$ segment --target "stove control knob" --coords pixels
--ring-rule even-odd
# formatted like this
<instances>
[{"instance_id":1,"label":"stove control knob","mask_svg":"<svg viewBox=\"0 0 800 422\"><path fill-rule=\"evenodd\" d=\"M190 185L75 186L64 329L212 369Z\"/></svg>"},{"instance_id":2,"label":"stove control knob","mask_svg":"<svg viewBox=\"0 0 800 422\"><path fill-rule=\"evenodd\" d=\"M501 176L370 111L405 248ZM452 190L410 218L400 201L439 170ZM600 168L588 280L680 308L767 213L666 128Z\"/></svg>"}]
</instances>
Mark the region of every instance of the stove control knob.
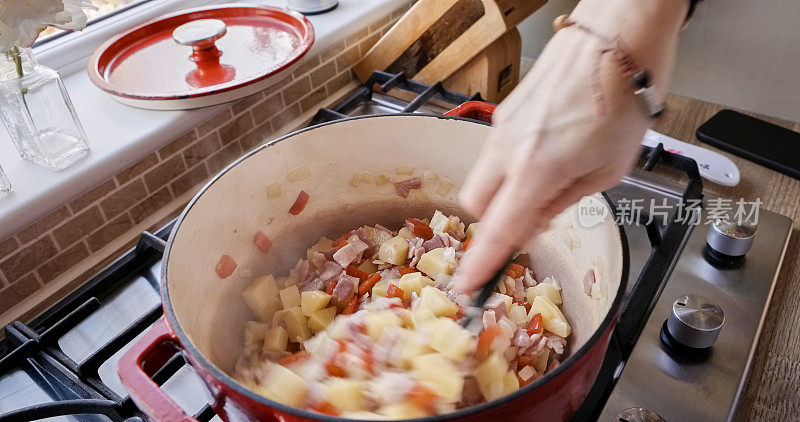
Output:
<instances>
[{"instance_id":1,"label":"stove control knob","mask_svg":"<svg viewBox=\"0 0 800 422\"><path fill-rule=\"evenodd\" d=\"M734 258L742 257L749 251L754 239L756 232L756 226L752 224L738 224L731 222L724 222L720 220L715 220L709 228L707 236L707 244L714 251L727 257Z\"/></svg>"},{"instance_id":2,"label":"stove control knob","mask_svg":"<svg viewBox=\"0 0 800 422\"><path fill-rule=\"evenodd\" d=\"M673 304L671 313L666 323L666 331L670 338L681 345L693 349L706 349L712 346L715 342L724 323L724 314L722 309L704 296L690 294L679 297Z\"/></svg>"}]
</instances>

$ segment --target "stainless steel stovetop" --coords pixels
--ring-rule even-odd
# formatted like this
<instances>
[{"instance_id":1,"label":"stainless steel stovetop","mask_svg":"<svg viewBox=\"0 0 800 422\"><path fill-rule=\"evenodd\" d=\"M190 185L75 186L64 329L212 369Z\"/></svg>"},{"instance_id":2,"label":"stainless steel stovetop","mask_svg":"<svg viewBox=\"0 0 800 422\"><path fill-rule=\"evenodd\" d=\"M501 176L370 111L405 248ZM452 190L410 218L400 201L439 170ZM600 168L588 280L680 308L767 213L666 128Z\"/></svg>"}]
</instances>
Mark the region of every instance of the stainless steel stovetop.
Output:
<instances>
[{"instance_id":1,"label":"stainless steel stovetop","mask_svg":"<svg viewBox=\"0 0 800 422\"><path fill-rule=\"evenodd\" d=\"M584 414L603 421L645 420L619 415L628 409L641 408L654 412L667 421L722 421L732 419L750 366L791 230L791 219L762 209L754 244L738 269L717 269L704 255L708 225L696 225L676 242L682 251L671 267L671 271L660 295L652 304L652 311L624 364L611 368L604 381L613 387ZM76 407L75 414L47 420L120 420L142 416L129 399L116 374L116 361L161 314L157 280L164 240L169 232L169 225L154 235L145 232L138 247L120 258L109 270L89 281L85 287L29 324L16 323L5 328L5 338L0 344L0 419L28 420L25 408L55 401L89 399L105 403L103 416L87 416L84 408ZM685 294L697 294L707 297L724 311L725 321L717 341L704 356L674 353L660 341L660 331L676 298ZM177 354L170 369L165 368L161 377L162 386L184 410L204 421L219 419L207 405L211 399L199 378ZM607 193L615 202L624 199L664 200L676 205L686 187L658 180L646 172L636 172ZM644 226L627 224L625 228L630 248L630 291L653 251L652 235ZM358 115L400 111L409 104L374 92L370 101L360 103L346 114ZM446 106L425 104L425 112L446 112ZM654 226L663 233L666 227L662 221Z\"/></svg>"}]
</instances>

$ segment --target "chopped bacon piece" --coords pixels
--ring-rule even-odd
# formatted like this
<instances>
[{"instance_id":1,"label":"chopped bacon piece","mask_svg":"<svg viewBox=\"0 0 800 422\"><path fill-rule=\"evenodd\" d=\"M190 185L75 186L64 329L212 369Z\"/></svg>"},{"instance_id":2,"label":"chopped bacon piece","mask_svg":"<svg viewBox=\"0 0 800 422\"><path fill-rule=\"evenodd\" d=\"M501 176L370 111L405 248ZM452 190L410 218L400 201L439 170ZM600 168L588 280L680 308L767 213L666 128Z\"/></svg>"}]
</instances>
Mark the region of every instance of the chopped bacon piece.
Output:
<instances>
[{"instance_id":1,"label":"chopped bacon piece","mask_svg":"<svg viewBox=\"0 0 800 422\"><path fill-rule=\"evenodd\" d=\"M254 243L262 252L267 253L271 248L273 242L261 231L258 231L254 237Z\"/></svg>"},{"instance_id":2,"label":"chopped bacon piece","mask_svg":"<svg viewBox=\"0 0 800 422\"><path fill-rule=\"evenodd\" d=\"M358 292L359 296L363 296L371 292L372 289L377 283L381 279L381 275L377 273L370 274L365 280L363 280L359 286L359 290Z\"/></svg>"},{"instance_id":3,"label":"chopped bacon piece","mask_svg":"<svg viewBox=\"0 0 800 422\"><path fill-rule=\"evenodd\" d=\"M422 185L422 178L414 177L409 179L397 182L394 184L396 189L397 194L402 197L408 197L409 192L414 189L420 189Z\"/></svg>"},{"instance_id":4,"label":"chopped bacon piece","mask_svg":"<svg viewBox=\"0 0 800 422\"><path fill-rule=\"evenodd\" d=\"M310 358L310 355L305 351L299 351L280 360L278 363L283 366L287 366L304 361Z\"/></svg>"},{"instance_id":5,"label":"chopped bacon piece","mask_svg":"<svg viewBox=\"0 0 800 422\"><path fill-rule=\"evenodd\" d=\"M405 398L412 403L429 414L437 414L436 402L439 397L430 389L421 384L415 384L406 394Z\"/></svg>"},{"instance_id":6,"label":"chopped bacon piece","mask_svg":"<svg viewBox=\"0 0 800 422\"><path fill-rule=\"evenodd\" d=\"M541 334L543 331L543 324L542 317L541 313L536 313L531 319L527 327L528 335Z\"/></svg>"},{"instance_id":7,"label":"chopped bacon piece","mask_svg":"<svg viewBox=\"0 0 800 422\"><path fill-rule=\"evenodd\" d=\"M420 220L415 218L411 218L406 221L413 226L412 233L414 236L419 237L425 240L430 240L433 236L433 232L432 228Z\"/></svg>"},{"instance_id":8,"label":"chopped bacon piece","mask_svg":"<svg viewBox=\"0 0 800 422\"><path fill-rule=\"evenodd\" d=\"M220 278L224 279L230 276L234 271L237 267L237 263L235 261L230 255L224 254L216 265L215 270L217 274Z\"/></svg>"},{"instance_id":9,"label":"chopped bacon piece","mask_svg":"<svg viewBox=\"0 0 800 422\"><path fill-rule=\"evenodd\" d=\"M351 265L350 265L346 267L346 273L350 276L358 278L361 281L365 280L365 279L370 275L362 271Z\"/></svg>"},{"instance_id":10,"label":"chopped bacon piece","mask_svg":"<svg viewBox=\"0 0 800 422\"><path fill-rule=\"evenodd\" d=\"M528 301L524 300L517 300L512 303L514 303L525 308L527 312L530 312L532 305Z\"/></svg>"},{"instance_id":11,"label":"chopped bacon piece","mask_svg":"<svg viewBox=\"0 0 800 422\"><path fill-rule=\"evenodd\" d=\"M354 295L348 304L343 311L342 314L346 315L355 313L358 307L358 297Z\"/></svg>"},{"instance_id":12,"label":"chopped bacon piece","mask_svg":"<svg viewBox=\"0 0 800 422\"><path fill-rule=\"evenodd\" d=\"M298 196L296 200L288 212L293 215L297 215L301 213L309 201L310 197L309 194L304 191L301 191Z\"/></svg>"},{"instance_id":13,"label":"chopped bacon piece","mask_svg":"<svg viewBox=\"0 0 800 422\"><path fill-rule=\"evenodd\" d=\"M525 267L519 264L515 263L510 263L506 269L505 274L515 279L524 276L525 271Z\"/></svg>"},{"instance_id":14,"label":"chopped bacon piece","mask_svg":"<svg viewBox=\"0 0 800 422\"><path fill-rule=\"evenodd\" d=\"M420 271L415 268L409 267L401 267L403 268L399 268L398 270L401 275L409 274L410 273L418 272Z\"/></svg>"},{"instance_id":15,"label":"chopped bacon piece","mask_svg":"<svg viewBox=\"0 0 800 422\"><path fill-rule=\"evenodd\" d=\"M330 376L343 378L347 376L346 371L332 360L325 365L325 367L327 372Z\"/></svg>"},{"instance_id":16,"label":"chopped bacon piece","mask_svg":"<svg viewBox=\"0 0 800 422\"><path fill-rule=\"evenodd\" d=\"M390 284L387 290L386 297L389 298L398 298L402 300L404 299L404 291L400 288L393 284Z\"/></svg>"},{"instance_id":17,"label":"chopped bacon piece","mask_svg":"<svg viewBox=\"0 0 800 422\"><path fill-rule=\"evenodd\" d=\"M482 360L489 356L491 345L494 340L500 333L501 329L498 325L494 325L486 328L485 330L480 333L476 347L475 356L478 360Z\"/></svg>"},{"instance_id":18,"label":"chopped bacon piece","mask_svg":"<svg viewBox=\"0 0 800 422\"><path fill-rule=\"evenodd\" d=\"M341 414L338 408L334 406L334 405L327 401L322 401L315 405L312 409L313 410L319 413L334 416L340 416Z\"/></svg>"}]
</instances>

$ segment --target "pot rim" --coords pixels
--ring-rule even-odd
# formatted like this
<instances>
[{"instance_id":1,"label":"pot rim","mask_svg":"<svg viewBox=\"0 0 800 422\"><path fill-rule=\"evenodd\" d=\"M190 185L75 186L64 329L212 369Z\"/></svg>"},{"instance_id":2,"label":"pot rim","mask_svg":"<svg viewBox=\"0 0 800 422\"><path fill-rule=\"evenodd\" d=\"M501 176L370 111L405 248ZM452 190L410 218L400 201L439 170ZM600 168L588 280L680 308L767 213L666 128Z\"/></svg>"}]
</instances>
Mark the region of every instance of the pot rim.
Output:
<instances>
[{"instance_id":1,"label":"pot rim","mask_svg":"<svg viewBox=\"0 0 800 422\"><path fill-rule=\"evenodd\" d=\"M170 327L179 340L181 348L190 354L202 368L235 392L253 401L285 413L312 420L339 422L353 419L323 414L286 405L269 399L246 388L211 362L197 349L177 322L169 295L167 276L169 257L174 238L180 226L187 214L209 187L235 166L262 150L301 133L337 123L368 118L405 117L434 118L448 120L459 120L481 125L489 125L475 120L455 116L409 113L385 113L350 117L319 124L291 132L254 149L235 160L207 182L186 206L177 219L168 239L164 250L159 283L164 312ZM408 421L425 422L435 422L470 416L499 407L528 394L550 382L588 354L617 319L622 300L625 292L629 273L629 251L626 233L621 225L615 224L619 233L622 251L622 267L620 283L614 300L607 314L590 338L555 369L536 381L510 394L494 400L448 413L420 418L408 419ZM613 215L616 215L616 208L608 195L603 191L600 193Z\"/></svg>"}]
</instances>

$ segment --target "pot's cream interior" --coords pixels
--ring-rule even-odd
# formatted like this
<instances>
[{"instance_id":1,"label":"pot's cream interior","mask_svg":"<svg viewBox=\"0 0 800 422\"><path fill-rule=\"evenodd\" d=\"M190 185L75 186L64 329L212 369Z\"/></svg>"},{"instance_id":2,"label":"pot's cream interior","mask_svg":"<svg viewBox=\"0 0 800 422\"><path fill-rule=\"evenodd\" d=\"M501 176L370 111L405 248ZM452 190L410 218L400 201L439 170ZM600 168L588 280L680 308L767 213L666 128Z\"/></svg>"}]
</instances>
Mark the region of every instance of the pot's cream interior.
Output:
<instances>
[{"instance_id":1,"label":"pot's cream interior","mask_svg":"<svg viewBox=\"0 0 800 422\"><path fill-rule=\"evenodd\" d=\"M458 208L457 195L463 180L478 154L489 127L465 121L432 117L394 115L343 121L301 132L256 152L231 168L202 191L186 213L173 237L166 268L168 294L177 322L197 349L221 370L230 373L241 350L244 322L253 318L239 294L254 277L269 273L284 277L309 246L323 236L336 237L345 231L366 224L380 224L396 228L409 216L429 217L435 209L469 218ZM620 282L622 267L622 247L619 232L608 212L600 225L586 228L579 224L574 207L562 213L535 243L530 258L537 280L552 275L561 283L564 300L563 310L574 330L568 341L572 351L588 340L609 311ZM412 176L396 174L405 166L413 167L413 175L423 178L423 189L405 198L399 197L391 183L380 186L370 183L355 187L351 184L354 174L385 174L395 182ZM229 278L219 279L214 267L224 253L232 256L239 266ZM303 212L296 217L287 213L301 189L310 194L310 201ZM260 229L275 242L266 255L253 245L253 236ZM598 281L594 296L586 295L582 278L592 266L596 269ZM305 166L310 176L293 183L288 180L287 175ZM280 183L281 196L269 199L268 186ZM447 194L439 195L448 182L454 184ZM435 172L439 180L424 177L425 172Z\"/></svg>"}]
</instances>

